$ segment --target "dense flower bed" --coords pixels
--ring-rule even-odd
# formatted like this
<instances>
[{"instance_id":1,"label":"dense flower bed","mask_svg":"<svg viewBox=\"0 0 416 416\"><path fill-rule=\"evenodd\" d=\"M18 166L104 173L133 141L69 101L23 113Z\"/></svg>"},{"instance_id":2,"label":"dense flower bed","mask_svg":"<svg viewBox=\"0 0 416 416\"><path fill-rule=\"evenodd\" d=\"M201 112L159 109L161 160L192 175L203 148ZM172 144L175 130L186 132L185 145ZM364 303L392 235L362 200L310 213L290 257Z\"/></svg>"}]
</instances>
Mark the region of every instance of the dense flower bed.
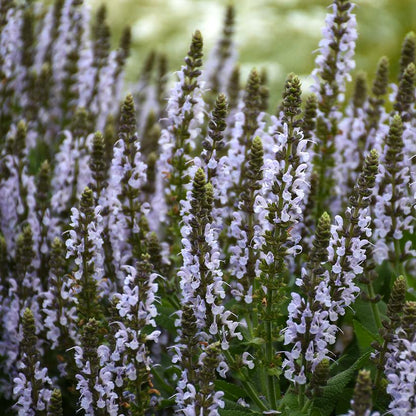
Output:
<instances>
[{"instance_id":1,"label":"dense flower bed","mask_svg":"<svg viewBox=\"0 0 416 416\"><path fill-rule=\"evenodd\" d=\"M122 100L123 69L129 54L130 33L127 27L116 50L111 50L105 7L92 16L81 0L57 0L46 10L40 3L5 1L0 4L0 196L0 406L7 415L166 415L175 413L190 416L264 414L327 416L332 415L416 415L416 329L414 225L416 188L415 37L411 32L403 42L399 79L390 84L388 58L380 59L370 91L364 74L357 73L352 98L345 99L347 82L351 82L357 33L353 4L346 0L334 0L328 14L317 54L312 90L302 93L299 77L288 75L279 109L270 112L267 74L252 70L242 89L233 36L234 9L228 6L222 36L204 64L202 33L195 31L186 60L169 89L166 57L153 53L146 60L138 85Z\"/></svg>"}]
</instances>

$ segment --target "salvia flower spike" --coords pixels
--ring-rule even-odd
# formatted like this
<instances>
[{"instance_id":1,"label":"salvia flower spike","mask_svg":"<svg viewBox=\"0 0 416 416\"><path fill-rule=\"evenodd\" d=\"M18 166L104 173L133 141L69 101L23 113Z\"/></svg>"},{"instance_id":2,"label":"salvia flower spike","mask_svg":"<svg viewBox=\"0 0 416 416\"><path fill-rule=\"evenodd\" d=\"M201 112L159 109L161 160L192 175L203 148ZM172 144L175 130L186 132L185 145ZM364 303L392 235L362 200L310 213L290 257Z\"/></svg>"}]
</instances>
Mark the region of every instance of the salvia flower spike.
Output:
<instances>
[{"instance_id":1,"label":"salvia flower spike","mask_svg":"<svg viewBox=\"0 0 416 416\"><path fill-rule=\"evenodd\" d=\"M373 77L357 70L351 89L357 31L354 2L347 0L331 0L316 58L311 90L302 88L299 76L288 74L276 113L268 113L277 97L268 85L276 75L266 66L250 70L245 87L240 84L246 65L237 61L238 5L229 4L218 40L205 61L201 31L195 31L183 64L172 81L166 52L157 47L140 59L141 72L135 82L127 86L124 75L131 48L136 45L135 30L123 27L115 50L105 5L91 12L85 0L23 1L1 0L0 11L0 408L6 412L26 416L84 415L137 416L155 415L216 416L224 414L306 415L346 413L350 416L415 415L416 333L414 225L416 204L415 79L415 35L411 32L404 39L397 63L381 56Z\"/></svg>"}]
</instances>

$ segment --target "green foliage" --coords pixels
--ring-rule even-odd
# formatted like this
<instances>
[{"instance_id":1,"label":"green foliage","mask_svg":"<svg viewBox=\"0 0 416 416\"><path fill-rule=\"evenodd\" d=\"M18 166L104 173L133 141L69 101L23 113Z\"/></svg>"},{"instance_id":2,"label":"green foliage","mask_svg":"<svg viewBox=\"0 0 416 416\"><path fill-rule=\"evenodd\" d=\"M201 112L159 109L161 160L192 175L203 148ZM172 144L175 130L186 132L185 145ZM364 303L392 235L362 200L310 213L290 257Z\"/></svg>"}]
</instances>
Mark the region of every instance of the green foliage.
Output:
<instances>
[{"instance_id":1,"label":"green foliage","mask_svg":"<svg viewBox=\"0 0 416 416\"><path fill-rule=\"evenodd\" d=\"M363 355L351 366L347 369L337 374L329 379L327 385L323 389L322 397L318 398L314 401L314 405L320 412L321 416L330 416L336 406L338 400L343 394L344 389L353 378L356 371L364 365L365 365L369 358L370 354L369 351ZM336 366L335 362L332 366Z\"/></svg>"}]
</instances>

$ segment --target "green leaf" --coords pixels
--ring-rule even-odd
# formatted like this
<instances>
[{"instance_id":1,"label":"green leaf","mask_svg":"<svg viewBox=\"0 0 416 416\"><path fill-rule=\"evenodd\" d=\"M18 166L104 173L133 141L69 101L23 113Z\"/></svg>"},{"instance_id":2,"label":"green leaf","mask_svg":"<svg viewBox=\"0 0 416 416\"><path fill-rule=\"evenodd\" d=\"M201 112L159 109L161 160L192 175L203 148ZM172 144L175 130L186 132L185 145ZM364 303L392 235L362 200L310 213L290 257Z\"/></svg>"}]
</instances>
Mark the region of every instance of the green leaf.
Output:
<instances>
[{"instance_id":1,"label":"green leaf","mask_svg":"<svg viewBox=\"0 0 416 416\"><path fill-rule=\"evenodd\" d=\"M268 375L272 375L278 377L282 374L282 369L279 367L273 367L271 368L267 368L266 372Z\"/></svg>"},{"instance_id":2,"label":"green leaf","mask_svg":"<svg viewBox=\"0 0 416 416\"><path fill-rule=\"evenodd\" d=\"M353 321L354 330L360 350L363 353L367 351L371 348L371 343L375 340L379 342L380 342L380 338L363 325L362 323L357 320Z\"/></svg>"},{"instance_id":3,"label":"green leaf","mask_svg":"<svg viewBox=\"0 0 416 416\"><path fill-rule=\"evenodd\" d=\"M294 412L300 412L299 405L298 395L297 395L293 393L289 392L285 394L281 400L279 405L279 409L290 411L290 416Z\"/></svg>"},{"instance_id":4,"label":"green leaf","mask_svg":"<svg viewBox=\"0 0 416 416\"><path fill-rule=\"evenodd\" d=\"M219 412L221 416L238 416L257 415L261 415L261 413L253 412L249 410L248 411L224 409Z\"/></svg>"},{"instance_id":5,"label":"green leaf","mask_svg":"<svg viewBox=\"0 0 416 416\"><path fill-rule=\"evenodd\" d=\"M351 408L351 404L350 404L352 396L353 396L354 389L351 385L351 387L346 387L343 392L343 393L339 398L335 411L335 414L340 415L346 415Z\"/></svg>"},{"instance_id":6,"label":"green leaf","mask_svg":"<svg viewBox=\"0 0 416 416\"><path fill-rule=\"evenodd\" d=\"M374 319L373 314L370 303L368 301L364 301L359 298L355 301L354 308L356 314L355 318L357 318L360 322L364 324L367 329L373 333L376 333L378 329L376 323Z\"/></svg>"},{"instance_id":7,"label":"green leaf","mask_svg":"<svg viewBox=\"0 0 416 416\"><path fill-rule=\"evenodd\" d=\"M224 392L225 393L224 397L229 400L234 401L238 400L240 398L246 398L247 396L244 390L238 386L239 385L229 383L223 380L216 380L215 382L215 386L217 391L219 390Z\"/></svg>"},{"instance_id":8,"label":"green leaf","mask_svg":"<svg viewBox=\"0 0 416 416\"><path fill-rule=\"evenodd\" d=\"M174 324L174 322L175 318L171 316L175 311L172 307L158 306L158 312L159 312L158 316L156 316L155 320L158 326L163 328L167 330L171 335L176 336L177 329L176 328Z\"/></svg>"},{"instance_id":9,"label":"green leaf","mask_svg":"<svg viewBox=\"0 0 416 416\"><path fill-rule=\"evenodd\" d=\"M158 406L159 411L160 410L172 407L176 405L175 399L162 399Z\"/></svg>"},{"instance_id":10,"label":"green leaf","mask_svg":"<svg viewBox=\"0 0 416 416\"><path fill-rule=\"evenodd\" d=\"M164 371L161 367L153 366L152 371L153 376L154 374L154 383L157 389L161 391L163 393L164 391L167 395L172 396L175 392L174 388L167 383L166 380L165 376L167 373L167 371Z\"/></svg>"},{"instance_id":11,"label":"green leaf","mask_svg":"<svg viewBox=\"0 0 416 416\"><path fill-rule=\"evenodd\" d=\"M225 404L225 408L219 411L220 415L227 416L238 416L257 415L261 415L261 413L255 412L250 409L238 404L234 401L228 400L229 399L224 399Z\"/></svg>"},{"instance_id":12,"label":"green leaf","mask_svg":"<svg viewBox=\"0 0 416 416\"><path fill-rule=\"evenodd\" d=\"M322 416L330 416L336 406L339 399L343 395L345 388L354 376L355 371L363 366L370 356L370 352L367 352L358 359L351 367L329 379L327 386L323 388L323 393L322 397L315 399L314 408L319 409Z\"/></svg>"},{"instance_id":13,"label":"green leaf","mask_svg":"<svg viewBox=\"0 0 416 416\"><path fill-rule=\"evenodd\" d=\"M257 338L253 338L250 340L243 343L246 345L261 345L265 343L265 340L263 338L255 337Z\"/></svg>"},{"instance_id":14,"label":"green leaf","mask_svg":"<svg viewBox=\"0 0 416 416\"><path fill-rule=\"evenodd\" d=\"M347 346L338 360L333 362L330 366L330 375L333 376L341 372L350 368L362 355L360 352L357 342L352 342Z\"/></svg>"}]
</instances>

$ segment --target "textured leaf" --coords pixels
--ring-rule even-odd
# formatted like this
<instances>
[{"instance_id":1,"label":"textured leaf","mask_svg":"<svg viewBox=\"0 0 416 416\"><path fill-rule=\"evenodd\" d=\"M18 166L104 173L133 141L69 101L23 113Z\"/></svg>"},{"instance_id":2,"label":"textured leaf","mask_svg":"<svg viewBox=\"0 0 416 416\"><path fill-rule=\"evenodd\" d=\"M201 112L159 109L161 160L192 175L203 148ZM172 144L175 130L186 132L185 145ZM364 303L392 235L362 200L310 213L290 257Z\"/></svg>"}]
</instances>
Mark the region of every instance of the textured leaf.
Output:
<instances>
[{"instance_id":1,"label":"textured leaf","mask_svg":"<svg viewBox=\"0 0 416 416\"><path fill-rule=\"evenodd\" d=\"M234 401L231 401L227 399L224 399L225 404L225 408L220 410L220 415L227 416L242 416L262 414L242 406L238 404Z\"/></svg>"},{"instance_id":2,"label":"textured leaf","mask_svg":"<svg viewBox=\"0 0 416 416\"><path fill-rule=\"evenodd\" d=\"M353 322L354 330L360 350L363 353L367 351L371 348L371 344L375 339L376 340L380 342L380 338L367 328L360 322L358 320L354 320Z\"/></svg>"},{"instance_id":3,"label":"textured leaf","mask_svg":"<svg viewBox=\"0 0 416 416\"><path fill-rule=\"evenodd\" d=\"M378 329L374 319L370 303L359 298L355 301L354 308L356 313L356 317L360 322L364 324L367 329L373 333L376 333Z\"/></svg>"},{"instance_id":4,"label":"textured leaf","mask_svg":"<svg viewBox=\"0 0 416 416\"><path fill-rule=\"evenodd\" d=\"M175 311L172 307L160 306L158 306L158 311L159 313L155 320L158 326L167 330L171 335L175 336L176 334L177 329L175 327L174 322L175 318L172 317L172 315Z\"/></svg>"},{"instance_id":5,"label":"textured leaf","mask_svg":"<svg viewBox=\"0 0 416 416\"><path fill-rule=\"evenodd\" d=\"M290 414L295 411L300 411L299 406L298 395L289 392L284 395L280 402L279 406L280 408L285 410L286 409L290 410Z\"/></svg>"},{"instance_id":6,"label":"textured leaf","mask_svg":"<svg viewBox=\"0 0 416 416\"><path fill-rule=\"evenodd\" d=\"M261 413L257 413L250 411L251 410L246 411L231 409L224 409L219 412L221 416L238 416L257 415L261 415Z\"/></svg>"},{"instance_id":7,"label":"textured leaf","mask_svg":"<svg viewBox=\"0 0 416 416\"><path fill-rule=\"evenodd\" d=\"M246 345L261 345L265 343L265 340L262 338L256 337L258 338L253 338L246 342L243 343Z\"/></svg>"},{"instance_id":8,"label":"textured leaf","mask_svg":"<svg viewBox=\"0 0 416 416\"><path fill-rule=\"evenodd\" d=\"M330 416L332 412L335 408L339 399L342 395L346 386L350 382L353 377L356 370L362 367L369 357L370 353L371 352L367 352L356 361L351 367L329 379L327 386L323 390L323 396L315 400L314 407L320 410L322 416Z\"/></svg>"},{"instance_id":9,"label":"textured leaf","mask_svg":"<svg viewBox=\"0 0 416 416\"><path fill-rule=\"evenodd\" d=\"M225 394L225 398L229 400L233 400L235 401L239 399L240 398L246 398L247 396L244 390L237 385L229 383L223 380L218 380L216 381L215 382L215 386L217 391L219 390L224 392Z\"/></svg>"}]
</instances>

